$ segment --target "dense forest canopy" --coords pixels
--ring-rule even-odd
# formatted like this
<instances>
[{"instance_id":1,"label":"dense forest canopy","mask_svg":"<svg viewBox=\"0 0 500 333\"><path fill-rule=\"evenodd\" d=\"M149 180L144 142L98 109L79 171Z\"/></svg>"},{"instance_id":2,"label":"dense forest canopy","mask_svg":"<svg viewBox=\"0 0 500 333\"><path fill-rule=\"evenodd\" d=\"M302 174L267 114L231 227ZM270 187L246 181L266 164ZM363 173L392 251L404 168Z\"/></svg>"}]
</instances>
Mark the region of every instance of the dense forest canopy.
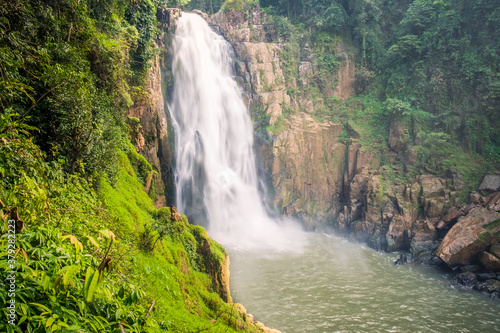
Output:
<instances>
[{"instance_id":1,"label":"dense forest canopy","mask_svg":"<svg viewBox=\"0 0 500 333\"><path fill-rule=\"evenodd\" d=\"M500 73L500 3L489 0L465 1L427 0L405 1L379 0L328 1L322 0L301 1L263 0L259 4L269 13L285 16L297 26L312 27L316 32L321 31L344 36L344 40L350 39L359 50L358 63L364 67L358 67L357 80L358 93L377 95L381 99L396 98L408 103L412 109L424 110L430 114L432 131L445 133L454 142L458 142L469 150L497 160L500 156L500 137L497 132L500 127ZM367 80L371 82L371 89L367 89Z\"/></svg>"}]
</instances>

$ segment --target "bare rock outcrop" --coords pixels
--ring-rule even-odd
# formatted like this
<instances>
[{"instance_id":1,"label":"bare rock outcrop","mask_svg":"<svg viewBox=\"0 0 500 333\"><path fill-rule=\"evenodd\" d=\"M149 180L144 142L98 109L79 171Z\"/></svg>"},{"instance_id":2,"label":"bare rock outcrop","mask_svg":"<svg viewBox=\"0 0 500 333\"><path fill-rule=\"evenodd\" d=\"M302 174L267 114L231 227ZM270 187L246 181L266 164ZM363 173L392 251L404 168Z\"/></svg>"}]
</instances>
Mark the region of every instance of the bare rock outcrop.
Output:
<instances>
[{"instance_id":1,"label":"bare rock outcrop","mask_svg":"<svg viewBox=\"0 0 500 333\"><path fill-rule=\"evenodd\" d=\"M500 175L486 175L478 189L478 190L481 194L486 195L491 194L489 193L500 191Z\"/></svg>"},{"instance_id":2,"label":"bare rock outcrop","mask_svg":"<svg viewBox=\"0 0 500 333\"><path fill-rule=\"evenodd\" d=\"M452 207L442 219L438 226L440 227L450 221L456 220L458 221L445 236L437 251L437 255L449 265L463 265L478 260L489 270L497 270L497 260L500 256L499 244L500 240L500 192L490 192L497 187L494 183L494 177L487 175L478 189L482 189L482 193L490 193L486 198L476 193L477 197L469 207ZM490 191L485 192L485 188L490 188Z\"/></svg>"},{"instance_id":3,"label":"bare rock outcrop","mask_svg":"<svg viewBox=\"0 0 500 333\"><path fill-rule=\"evenodd\" d=\"M437 251L438 256L449 265L454 265L468 263L477 255L488 248L492 244L495 239L495 235L500 235L500 213L488 210L484 207L477 207L472 210L456 224L453 227L446 235Z\"/></svg>"},{"instance_id":4,"label":"bare rock outcrop","mask_svg":"<svg viewBox=\"0 0 500 333\"><path fill-rule=\"evenodd\" d=\"M139 123L135 129L133 135L137 152L143 155L157 173L158 174L151 174L151 180L154 180L154 191L158 194L155 201L160 202L165 202L164 194L165 190L164 184L168 184L172 175L171 164L172 152L169 145L169 134L167 121L164 109L164 103L161 86L161 74L160 70L159 57L157 56L150 70L149 75L145 89L148 95L136 97L134 106L129 109L129 117L138 119ZM151 186L146 186L148 194L151 190ZM160 176L156 179L156 175Z\"/></svg>"}]
</instances>

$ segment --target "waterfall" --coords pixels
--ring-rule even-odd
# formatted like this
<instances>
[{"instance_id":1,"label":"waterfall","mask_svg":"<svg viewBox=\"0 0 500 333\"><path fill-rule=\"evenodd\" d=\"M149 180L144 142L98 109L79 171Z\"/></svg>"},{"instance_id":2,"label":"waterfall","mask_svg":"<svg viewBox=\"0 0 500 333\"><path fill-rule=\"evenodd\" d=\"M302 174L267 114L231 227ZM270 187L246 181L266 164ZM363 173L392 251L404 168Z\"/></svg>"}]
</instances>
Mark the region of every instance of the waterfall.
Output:
<instances>
[{"instance_id":1,"label":"waterfall","mask_svg":"<svg viewBox=\"0 0 500 333\"><path fill-rule=\"evenodd\" d=\"M179 210L187 215L194 223L204 225L214 238L225 245L229 245L237 243L238 247L264 246L281 247L286 243L296 242L296 236L299 232L296 227L283 227L284 222L278 222L268 217L259 194L257 173L253 145L253 127L248 111L242 99L240 90L232 75L233 63L233 52L230 44L212 30L203 18L195 14L184 13L178 21L172 43L174 86L168 107L170 112L175 134L175 170L176 204Z\"/></svg>"}]
</instances>

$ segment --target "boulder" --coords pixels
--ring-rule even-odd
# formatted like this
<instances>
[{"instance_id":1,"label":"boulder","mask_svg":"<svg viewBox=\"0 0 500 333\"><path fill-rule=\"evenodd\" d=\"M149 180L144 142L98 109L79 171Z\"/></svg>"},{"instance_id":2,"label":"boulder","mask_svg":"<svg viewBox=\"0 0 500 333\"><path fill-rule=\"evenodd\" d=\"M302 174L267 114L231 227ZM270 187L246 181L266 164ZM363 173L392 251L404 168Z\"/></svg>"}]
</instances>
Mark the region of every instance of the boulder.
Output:
<instances>
[{"instance_id":1,"label":"boulder","mask_svg":"<svg viewBox=\"0 0 500 333\"><path fill-rule=\"evenodd\" d=\"M500 192L494 192L496 193L492 193L488 198L486 205L489 210L498 211L500 211Z\"/></svg>"},{"instance_id":2,"label":"boulder","mask_svg":"<svg viewBox=\"0 0 500 333\"><path fill-rule=\"evenodd\" d=\"M437 255L449 265L466 264L477 255L488 248L496 239L500 234L500 213L488 210L483 207L475 207L467 215L459 220L450 230L441 243L437 251Z\"/></svg>"},{"instance_id":3,"label":"boulder","mask_svg":"<svg viewBox=\"0 0 500 333\"><path fill-rule=\"evenodd\" d=\"M470 201L474 204L478 204L478 205L482 204L482 198L480 194L476 192L471 192L469 196Z\"/></svg>"},{"instance_id":4,"label":"boulder","mask_svg":"<svg viewBox=\"0 0 500 333\"><path fill-rule=\"evenodd\" d=\"M436 218L442 215L444 209L445 203L445 198L443 197L436 197L438 198L434 198L424 199L424 210L425 216L426 216L430 218Z\"/></svg>"},{"instance_id":5,"label":"boulder","mask_svg":"<svg viewBox=\"0 0 500 333\"><path fill-rule=\"evenodd\" d=\"M496 256L496 257L500 258L500 242L497 241L492 244L489 250L489 252Z\"/></svg>"},{"instance_id":6,"label":"boulder","mask_svg":"<svg viewBox=\"0 0 500 333\"><path fill-rule=\"evenodd\" d=\"M494 271L500 271L500 259L494 255L486 251L481 254L480 259L481 262L487 270Z\"/></svg>"},{"instance_id":7,"label":"boulder","mask_svg":"<svg viewBox=\"0 0 500 333\"><path fill-rule=\"evenodd\" d=\"M497 293L497 295L500 291L500 281L495 279L490 279L483 283L479 286L479 290L488 293L493 294ZM498 297L494 297L492 294L492 298L496 298Z\"/></svg>"},{"instance_id":8,"label":"boulder","mask_svg":"<svg viewBox=\"0 0 500 333\"><path fill-rule=\"evenodd\" d=\"M460 217L465 215L464 209L461 209L455 206L453 206L448 210L447 214L442 217L441 221L437 224L437 229L442 229L449 225L450 223L455 221Z\"/></svg>"},{"instance_id":9,"label":"boulder","mask_svg":"<svg viewBox=\"0 0 500 333\"><path fill-rule=\"evenodd\" d=\"M436 238L437 236L436 229L433 224L431 220L417 220L412 226L412 244L415 246L426 248L432 247L435 243Z\"/></svg>"},{"instance_id":10,"label":"boulder","mask_svg":"<svg viewBox=\"0 0 500 333\"><path fill-rule=\"evenodd\" d=\"M500 175L486 175L478 189L478 193L479 192L483 195L487 195L493 192L495 192L500 191Z\"/></svg>"},{"instance_id":11,"label":"boulder","mask_svg":"<svg viewBox=\"0 0 500 333\"><path fill-rule=\"evenodd\" d=\"M419 182L421 185L422 189L421 193L424 198L434 197L443 195L444 189L443 185L445 182L444 180L436 176L432 175L421 175L419 178Z\"/></svg>"},{"instance_id":12,"label":"boulder","mask_svg":"<svg viewBox=\"0 0 500 333\"><path fill-rule=\"evenodd\" d=\"M459 217L464 215L462 210L454 206L449 209L446 215L442 217L442 221L446 222L450 222L457 219Z\"/></svg>"},{"instance_id":13,"label":"boulder","mask_svg":"<svg viewBox=\"0 0 500 333\"><path fill-rule=\"evenodd\" d=\"M405 158L406 164L407 165L416 165L416 164L418 161L418 150L414 147L412 147L407 150Z\"/></svg>"},{"instance_id":14,"label":"boulder","mask_svg":"<svg viewBox=\"0 0 500 333\"><path fill-rule=\"evenodd\" d=\"M465 273L456 274L458 275L454 276L452 282L457 285L469 288L474 288L477 286L478 280L477 282L477 277L474 273L470 272L463 272Z\"/></svg>"}]
</instances>

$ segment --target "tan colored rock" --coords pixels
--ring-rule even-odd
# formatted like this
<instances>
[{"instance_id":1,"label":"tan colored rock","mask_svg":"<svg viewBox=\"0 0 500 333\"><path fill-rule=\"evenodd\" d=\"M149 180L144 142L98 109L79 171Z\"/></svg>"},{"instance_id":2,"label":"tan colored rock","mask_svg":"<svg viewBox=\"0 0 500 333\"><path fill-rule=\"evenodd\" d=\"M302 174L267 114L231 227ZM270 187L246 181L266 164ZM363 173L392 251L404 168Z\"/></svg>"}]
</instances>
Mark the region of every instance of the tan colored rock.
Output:
<instances>
[{"instance_id":1,"label":"tan colored rock","mask_svg":"<svg viewBox=\"0 0 500 333\"><path fill-rule=\"evenodd\" d=\"M228 303L232 303L232 298L231 298L229 281L230 275L229 266L230 264L229 257L226 252L222 248L224 259L220 260L214 255L210 239L207 232L203 229L202 234L200 234L201 239L198 247L196 250L202 259L205 271L211 279L213 291L217 292L224 301Z\"/></svg>"},{"instance_id":2,"label":"tan colored rock","mask_svg":"<svg viewBox=\"0 0 500 333\"><path fill-rule=\"evenodd\" d=\"M344 101L354 96L355 67L355 62L350 59L346 52L344 45L341 42L337 48L336 53L344 56L344 61L340 62L338 71L337 72L337 78L335 88L333 92L333 96L337 97ZM325 91L325 97L331 97L329 91Z\"/></svg>"},{"instance_id":3,"label":"tan colored rock","mask_svg":"<svg viewBox=\"0 0 500 333\"><path fill-rule=\"evenodd\" d=\"M306 61L302 61L299 66L299 76L301 85L304 87L308 85L313 74L311 62Z\"/></svg>"},{"instance_id":4,"label":"tan colored rock","mask_svg":"<svg viewBox=\"0 0 500 333\"><path fill-rule=\"evenodd\" d=\"M391 220L388 231L386 235L389 245L389 251L407 250L410 244L409 233L410 228L411 230L411 221L406 221L402 215L396 214Z\"/></svg>"},{"instance_id":5,"label":"tan colored rock","mask_svg":"<svg viewBox=\"0 0 500 333\"><path fill-rule=\"evenodd\" d=\"M281 332L275 329L272 329L266 326L262 323L258 321L255 321L255 325L256 325L265 333L281 333Z\"/></svg>"},{"instance_id":6,"label":"tan colored rock","mask_svg":"<svg viewBox=\"0 0 500 333\"><path fill-rule=\"evenodd\" d=\"M482 203L482 199L481 195L476 192L471 192L469 196L471 202L475 204L480 204Z\"/></svg>"},{"instance_id":7,"label":"tan colored rock","mask_svg":"<svg viewBox=\"0 0 500 333\"><path fill-rule=\"evenodd\" d=\"M407 149L405 158L406 164L407 165L415 165L418 161L418 152L416 148L414 147L412 147Z\"/></svg>"},{"instance_id":8,"label":"tan colored rock","mask_svg":"<svg viewBox=\"0 0 500 333\"><path fill-rule=\"evenodd\" d=\"M443 197L438 197L436 198L428 198L430 199L425 198L424 201L424 215L430 218L435 218L439 217L443 214L445 203L445 198Z\"/></svg>"},{"instance_id":9,"label":"tan colored rock","mask_svg":"<svg viewBox=\"0 0 500 333\"><path fill-rule=\"evenodd\" d=\"M454 206L448 210L448 211L446 215L442 217L442 220L445 222L450 222L457 219L458 217L463 216L463 211L460 209Z\"/></svg>"},{"instance_id":10,"label":"tan colored rock","mask_svg":"<svg viewBox=\"0 0 500 333\"><path fill-rule=\"evenodd\" d=\"M284 107L288 107L290 104L290 99L285 91L273 91L269 92L264 92L260 94L261 98L260 101L265 107L265 113L270 116L269 124L272 125L276 123L276 121L282 113Z\"/></svg>"},{"instance_id":11,"label":"tan colored rock","mask_svg":"<svg viewBox=\"0 0 500 333\"><path fill-rule=\"evenodd\" d=\"M481 262L487 270L494 271L500 271L500 258L499 258L494 255L490 253L485 251L480 256L480 260Z\"/></svg>"},{"instance_id":12,"label":"tan colored rock","mask_svg":"<svg viewBox=\"0 0 500 333\"><path fill-rule=\"evenodd\" d=\"M459 220L451 229L444 238L437 251L437 255L444 261L450 265L463 264L469 262L474 256L488 248L495 240L495 236L500 235L500 213L487 210L483 207L476 207L470 211L467 215Z\"/></svg>"},{"instance_id":13,"label":"tan colored rock","mask_svg":"<svg viewBox=\"0 0 500 333\"><path fill-rule=\"evenodd\" d=\"M164 110L164 103L161 85L161 75L160 60L157 55L150 70L145 90L149 93L146 98L142 98L136 97L134 101L135 105L129 109L128 117L134 117L140 119L140 128L137 137L136 150L152 165L153 169L158 171L160 175L158 180L160 187L164 187L162 180L172 178L171 162L173 157L173 153L170 149L168 126L166 116ZM162 202L167 201L160 198L156 198ZM164 192L163 190L158 192Z\"/></svg>"},{"instance_id":14,"label":"tan colored rock","mask_svg":"<svg viewBox=\"0 0 500 333\"><path fill-rule=\"evenodd\" d=\"M338 142L337 138L342 130L341 125L330 122L319 123L308 114L300 113L288 117L286 129L275 138L272 152L265 154L265 158L271 159L273 186L277 190L276 203L278 207L287 207L287 215L303 214L312 217L326 218L327 214L333 216L340 208L334 204L339 201L339 194L342 190L342 166L345 162L345 145Z\"/></svg>"},{"instance_id":15,"label":"tan colored rock","mask_svg":"<svg viewBox=\"0 0 500 333\"><path fill-rule=\"evenodd\" d=\"M417 220L412 226L412 243L417 246L432 246L436 239L436 229L432 220Z\"/></svg>"},{"instance_id":16,"label":"tan colored rock","mask_svg":"<svg viewBox=\"0 0 500 333\"><path fill-rule=\"evenodd\" d=\"M492 193L488 198L488 200L486 206L487 206L489 210L498 211L500 211L500 192L495 192L497 193Z\"/></svg>"},{"instance_id":17,"label":"tan colored rock","mask_svg":"<svg viewBox=\"0 0 500 333\"><path fill-rule=\"evenodd\" d=\"M428 198L443 195L444 193L444 183L445 183L444 179L438 177L433 175L422 175L418 178L422 188L422 195L424 198Z\"/></svg>"}]
</instances>

